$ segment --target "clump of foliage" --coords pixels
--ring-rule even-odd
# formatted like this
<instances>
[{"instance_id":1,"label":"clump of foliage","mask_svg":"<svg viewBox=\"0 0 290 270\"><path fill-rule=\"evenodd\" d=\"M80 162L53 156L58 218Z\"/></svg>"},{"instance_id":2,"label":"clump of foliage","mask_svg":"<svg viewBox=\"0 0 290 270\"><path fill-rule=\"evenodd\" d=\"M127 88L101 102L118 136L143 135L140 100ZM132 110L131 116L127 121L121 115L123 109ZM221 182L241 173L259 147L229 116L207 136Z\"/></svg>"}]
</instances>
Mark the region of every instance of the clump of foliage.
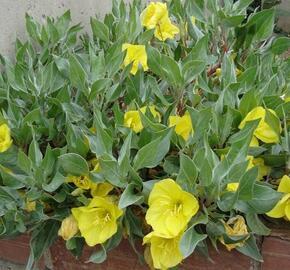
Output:
<instances>
[{"instance_id":1,"label":"clump of foliage","mask_svg":"<svg viewBox=\"0 0 290 270\"><path fill-rule=\"evenodd\" d=\"M290 220L289 136L290 92L289 88L290 60L280 56L290 47L290 39L285 37L272 38L275 14L273 8L246 15L252 0L226 1L187 1L175 0L147 5L137 0L127 7L123 1L113 1L112 13L107 14L103 20L91 18L92 35L80 35L82 27L78 25L70 26L71 17L69 11L55 20L49 17L43 26L27 15L26 24L29 40L24 43L17 39L15 61L1 56L3 71L0 76L0 185L0 229L2 237L13 236L27 232L31 234L31 255L26 269L32 268L33 264L56 239L59 235L66 240L66 247L76 255L80 255L84 244L100 247L89 257L91 262L100 263L105 260L108 252L119 244L125 235L136 252L135 243L143 239L146 261L152 268L165 269L173 267L197 250L208 256L208 245L224 244L229 251L233 249L262 262L255 240L255 235L267 235L271 232L261 221L264 216Z\"/></svg>"}]
</instances>

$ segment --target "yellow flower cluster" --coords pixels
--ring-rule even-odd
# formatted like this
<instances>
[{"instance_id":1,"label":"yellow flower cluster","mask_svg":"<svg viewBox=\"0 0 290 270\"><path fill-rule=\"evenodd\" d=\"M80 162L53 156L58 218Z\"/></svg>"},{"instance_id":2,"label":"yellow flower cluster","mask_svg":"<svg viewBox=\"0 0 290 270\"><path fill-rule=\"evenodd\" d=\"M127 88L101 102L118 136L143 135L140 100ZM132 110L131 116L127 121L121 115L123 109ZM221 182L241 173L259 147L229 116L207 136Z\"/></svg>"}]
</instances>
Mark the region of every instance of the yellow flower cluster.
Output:
<instances>
[{"instance_id":1,"label":"yellow flower cluster","mask_svg":"<svg viewBox=\"0 0 290 270\"><path fill-rule=\"evenodd\" d=\"M142 25L148 29L155 29L155 30L154 34L156 38L162 41L164 41L168 39L173 39L175 35L179 34L179 28L172 24L172 23L169 17L168 11L166 3L157 2L153 2L148 5L148 6L141 14L141 19Z\"/></svg>"},{"instance_id":2,"label":"yellow flower cluster","mask_svg":"<svg viewBox=\"0 0 290 270\"><path fill-rule=\"evenodd\" d=\"M239 216L234 217L230 219L225 223L226 222L223 222L225 229L227 235L230 236L235 236L235 237L239 236L243 237L244 235L245 239L242 241L237 243L227 244L225 242L222 236L221 240L220 238L221 243L225 245L228 251L230 251L235 248L238 247L240 247L244 245L244 243L248 237L248 233L247 226L243 217L238 215Z\"/></svg>"},{"instance_id":3,"label":"yellow flower cluster","mask_svg":"<svg viewBox=\"0 0 290 270\"><path fill-rule=\"evenodd\" d=\"M10 129L7 124L1 124L0 127L0 153L4 152L9 149L12 144L12 141L10 133Z\"/></svg>"},{"instance_id":4,"label":"yellow flower cluster","mask_svg":"<svg viewBox=\"0 0 290 270\"><path fill-rule=\"evenodd\" d=\"M280 218L284 217L285 219L290 221L290 177L286 175L284 175L281 180L278 189L278 191L284 194L282 198L277 204L271 211L267 213L267 215L273 218Z\"/></svg>"},{"instance_id":5,"label":"yellow flower cluster","mask_svg":"<svg viewBox=\"0 0 290 270\"><path fill-rule=\"evenodd\" d=\"M185 191L172 179L164 179L155 184L149 196L148 203L149 207L145 218L148 224L152 226L153 231L144 237L143 244L150 244L150 251L152 258L154 267L158 269L167 269L175 266L181 262L183 258L179 246L180 240L190 220L197 212L199 208L199 204L196 198L191 194Z\"/></svg>"}]
</instances>

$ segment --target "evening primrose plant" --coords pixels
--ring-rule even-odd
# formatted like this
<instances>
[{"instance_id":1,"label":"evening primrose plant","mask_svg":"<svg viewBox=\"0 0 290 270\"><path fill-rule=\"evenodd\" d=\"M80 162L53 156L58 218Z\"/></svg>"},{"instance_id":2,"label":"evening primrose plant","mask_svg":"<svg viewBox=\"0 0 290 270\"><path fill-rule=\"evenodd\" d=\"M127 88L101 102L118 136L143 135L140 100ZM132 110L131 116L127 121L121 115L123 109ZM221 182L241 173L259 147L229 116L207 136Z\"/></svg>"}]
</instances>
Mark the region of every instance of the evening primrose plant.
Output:
<instances>
[{"instance_id":1,"label":"evening primrose plant","mask_svg":"<svg viewBox=\"0 0 290 270\"><path fill-rule=\"evenodd\" d=\"M1 55L0 94L0 213L0 230L3 238L27 233L31 235L31 253L26 269L32 269L34 264L59 236L66 240L66 247L76 256L80 256L84 246L92 247L89 262L102 263L110 250L118 246L123 238L129 240L133 252L140 252L136 245L143 244L144 250L138 257L152 268L165 269L176 267L194 252L199 252L209 258L209 247L236 250L258 261L263 260L256 243L256 237L269 235L271 224L289 226L289 208L290 60L283 54L289 47L289 38L273 36L275 10L267 9L247 15L248 6L253 1L183 1L179 0L147 3L135 0L128 6L122 1L113 0L112 12L101 18L90 18L92 34L83 34L81 25L72 25L69 11L57 19L47 18L46 23L40 24L27 14L26 21L28 41L16 40L15 60Z\"/></svg>"}]
</instances>

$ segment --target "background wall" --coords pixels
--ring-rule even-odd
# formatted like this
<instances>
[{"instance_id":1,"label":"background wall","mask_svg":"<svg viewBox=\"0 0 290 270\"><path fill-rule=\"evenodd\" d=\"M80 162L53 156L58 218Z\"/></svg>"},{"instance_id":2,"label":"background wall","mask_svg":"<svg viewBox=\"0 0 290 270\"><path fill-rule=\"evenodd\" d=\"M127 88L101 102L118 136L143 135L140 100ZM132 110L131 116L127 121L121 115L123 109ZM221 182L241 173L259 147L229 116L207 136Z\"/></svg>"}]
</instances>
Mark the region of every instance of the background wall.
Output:
<instances>
[{"instance_id":1,"label":"background wall","mask_svg":"<svg viewBox=\"0 0 290 270\"><path fill-rule=\"evenodd\" d=\"M70 8L72 17L74 23L82 22L88 31L89 29L89 20L90 16L101 15L111 10L112 0L0 0L0 53L6 55L12 56L14 51L14 42L17 37L24 39L26 34L25 31L25 13L27 12L39 21L44 21L44 16L58 16L62 14ZM125 1L129 3L129 0Z\"/></svg>"},{"instance_id":2,"label":"background wall","mask_svg":"<svg viewBox=\"0 0 290 270\"><path fill-rule=\"evenodd\" d=\"M111 10L112 0L0 0L0 53L6 55L13 56L14 48L14 42L17 37L24 39L26 34L25 31L25 13L27 12L39 21L44 21L45 15L50 16L58 16L65 12L67 9L71 9L72 18L74 23L82 22L88 32L89 30L89 20L90 16L101 15ZM282 4L278 8L278 13L280 17L278 25L283 31L290 33L290 0L282 0ZM128 2L131 0L126 0L124 1Z\"/></svg>"}]
</instances>

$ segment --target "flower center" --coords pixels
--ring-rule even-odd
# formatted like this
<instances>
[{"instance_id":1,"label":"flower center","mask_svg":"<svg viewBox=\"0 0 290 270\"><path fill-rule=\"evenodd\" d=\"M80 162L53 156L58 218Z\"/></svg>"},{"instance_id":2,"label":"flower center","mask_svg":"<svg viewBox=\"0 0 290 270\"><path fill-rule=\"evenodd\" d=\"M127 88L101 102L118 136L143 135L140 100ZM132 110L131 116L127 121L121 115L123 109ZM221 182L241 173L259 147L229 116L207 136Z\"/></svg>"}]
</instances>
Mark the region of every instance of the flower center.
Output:
<instances>
[{"instance_id":1,"label":"flower center","mask_svg":"<svg viewBox=\"0 0 290 270\"><path fill-rule=\"evenodd\" d=\"M173 216L174 215L175 216L181 213L183 206L181 202L179 201L175 203L171 212Z\"/></svg>"}]
</instances>

